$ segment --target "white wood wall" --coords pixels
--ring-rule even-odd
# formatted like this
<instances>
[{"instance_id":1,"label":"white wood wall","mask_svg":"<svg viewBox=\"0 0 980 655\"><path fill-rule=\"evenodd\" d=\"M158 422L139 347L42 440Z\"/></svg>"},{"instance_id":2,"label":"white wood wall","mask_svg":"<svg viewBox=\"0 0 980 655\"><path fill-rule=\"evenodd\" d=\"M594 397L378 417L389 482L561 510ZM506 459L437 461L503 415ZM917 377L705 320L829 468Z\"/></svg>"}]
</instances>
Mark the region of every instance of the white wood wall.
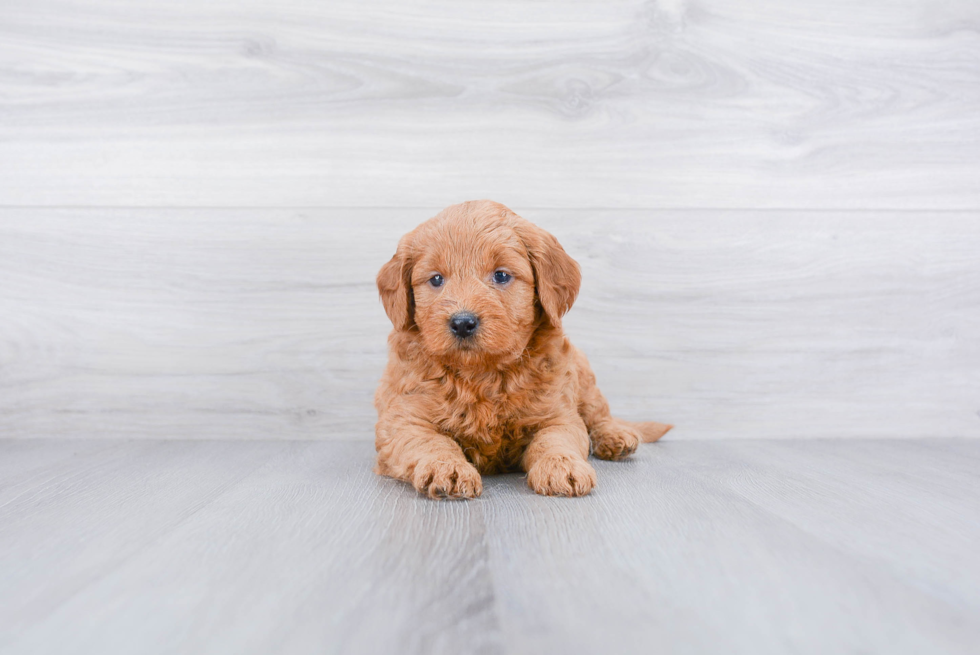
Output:
<instances>
[{"instance_id":1,"label":"white wood wall","mask_svg":"<svg viewBox=\"0 0 980 655\"><path fill-rule=\"evenodd\" d=\"M401 234L446 205L466 199L494 198L555 233L582 265L586 281L567 328L589 355L614 409L623 416L676 422L673 438L980 436L980 3L969 0L744 0L437 2L259 0L7 0L0 5L0 437L373 438L371 396L385 359L386 322L372 280Z\"/></svg>"}]
</instances>

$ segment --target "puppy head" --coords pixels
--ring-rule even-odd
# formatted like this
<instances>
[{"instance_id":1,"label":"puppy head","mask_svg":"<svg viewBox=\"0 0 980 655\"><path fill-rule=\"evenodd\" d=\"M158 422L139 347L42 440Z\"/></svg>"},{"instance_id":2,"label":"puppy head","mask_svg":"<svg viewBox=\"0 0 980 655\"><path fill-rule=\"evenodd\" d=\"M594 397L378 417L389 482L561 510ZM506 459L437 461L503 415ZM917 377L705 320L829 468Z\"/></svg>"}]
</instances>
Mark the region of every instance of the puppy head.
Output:
<instances>
[{"instance_id":1,"label":"puppy head","mask_svg":"<svg viewBox=\"0 0 980 655\"><path fill-rule=\"evenodd\" d=\"M394 256L379 272L377 283L386 312L397 330L417 330L426 352L441 361L467 367L508 363L519 358L535 331L545 324L559 329L561 317L572 306L580 285L579 267L553 236L518 216L502 205L488 201L474 201L451 206L403 237Z\"/></svg>"}]
</instances>

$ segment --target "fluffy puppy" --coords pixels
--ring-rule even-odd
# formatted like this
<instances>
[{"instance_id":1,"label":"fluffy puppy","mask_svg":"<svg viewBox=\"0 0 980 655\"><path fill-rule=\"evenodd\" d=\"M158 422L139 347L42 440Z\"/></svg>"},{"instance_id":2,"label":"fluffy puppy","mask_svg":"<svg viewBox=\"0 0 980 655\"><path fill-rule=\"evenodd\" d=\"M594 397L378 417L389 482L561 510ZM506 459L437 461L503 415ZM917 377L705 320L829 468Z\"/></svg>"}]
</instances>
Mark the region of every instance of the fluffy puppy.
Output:
<instances>
[{"instance_id":1,"label":"fluffy puppy","mask_svg":"<svg viewBox=\"0 0 980 655\"><path fill-rule=\"evenodd\" d=\"M402 237L393 258L381 268L376 280L383 305L394 326L389 338L390 357L374 400L379 416L376 427L377 473L409 482L420 492L435 498L474 498L482 493L481 475L522 468L533 491L543 495L578 496L588 494L596 484L596 473L588 461L590 451L599 458L613 460L630 456L641 442L655 441L673 426L654 422L632 423L612 417L584 354L570 343L562 331L561 318L573 304L580 286L580 269L554 237L496 202L474 201L451 206Z\"/></svg>"}]
</instances>

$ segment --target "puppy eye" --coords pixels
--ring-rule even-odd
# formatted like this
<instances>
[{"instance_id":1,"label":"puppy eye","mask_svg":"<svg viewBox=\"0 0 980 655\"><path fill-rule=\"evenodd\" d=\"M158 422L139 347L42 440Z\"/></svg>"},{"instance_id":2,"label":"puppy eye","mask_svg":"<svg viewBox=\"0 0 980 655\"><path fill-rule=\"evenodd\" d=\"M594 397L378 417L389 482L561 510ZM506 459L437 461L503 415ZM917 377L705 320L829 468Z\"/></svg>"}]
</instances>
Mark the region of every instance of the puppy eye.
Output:
<instances>
[{"instance_id":1,"label":"puppy eye","mask_svg":"<svg viewBox=\"0 0 980 655\"><path fill-rule=\"evenodd\" d=\"M494 273L493 277L494 281L498 284L505 284L512 279L511 275L504 271L499 270Z\"/></svg>"},{"instance_id":2,"label":"puppy eye","mask_svg":"<svg viewBox=\"0 0 980 655\"><path fill-rule=\"evenodd\" d=\"M429 284L434 287L441 287L444 282L443 276L437 274L429 279Z\"/></svg>"}]
</instances>

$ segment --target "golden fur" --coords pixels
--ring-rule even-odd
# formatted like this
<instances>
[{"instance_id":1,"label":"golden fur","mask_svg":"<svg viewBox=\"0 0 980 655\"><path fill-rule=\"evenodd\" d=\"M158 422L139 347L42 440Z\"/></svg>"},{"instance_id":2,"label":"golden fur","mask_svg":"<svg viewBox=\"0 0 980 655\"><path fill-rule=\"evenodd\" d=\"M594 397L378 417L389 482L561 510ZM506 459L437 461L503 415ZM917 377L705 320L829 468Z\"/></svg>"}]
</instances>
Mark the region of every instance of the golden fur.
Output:
<instances>
[{"instance_id":1,"label":"golden fur","mask_svg":"<svg viewBox=\"0 0 980 655\"><path fill-rule=\"evenodd\" d=\"M561 329L561 318L576 299L580 282L579 268L554 237L496 202L476 201L450 206L403 237L393 257L376 277L381 299L394 328L389 338L390 357L374 400L380 417L376 426L377 473L410 482L417 490L434 498L472 498L482 493L481 475L522 468L532 489L539 494L573 496L588 494L597 482L594 470L587 460L590 452L602 459L621 459L633 453L641 441L655 441L672 426L658 423L631 423L612 417L584 354L571 344ZM480 324L471 339L458 339L449 329L449 317L460 311L473 312ZM494 277L497 271L512 276L504 285Z\"/></svg>"}]
</instances>

